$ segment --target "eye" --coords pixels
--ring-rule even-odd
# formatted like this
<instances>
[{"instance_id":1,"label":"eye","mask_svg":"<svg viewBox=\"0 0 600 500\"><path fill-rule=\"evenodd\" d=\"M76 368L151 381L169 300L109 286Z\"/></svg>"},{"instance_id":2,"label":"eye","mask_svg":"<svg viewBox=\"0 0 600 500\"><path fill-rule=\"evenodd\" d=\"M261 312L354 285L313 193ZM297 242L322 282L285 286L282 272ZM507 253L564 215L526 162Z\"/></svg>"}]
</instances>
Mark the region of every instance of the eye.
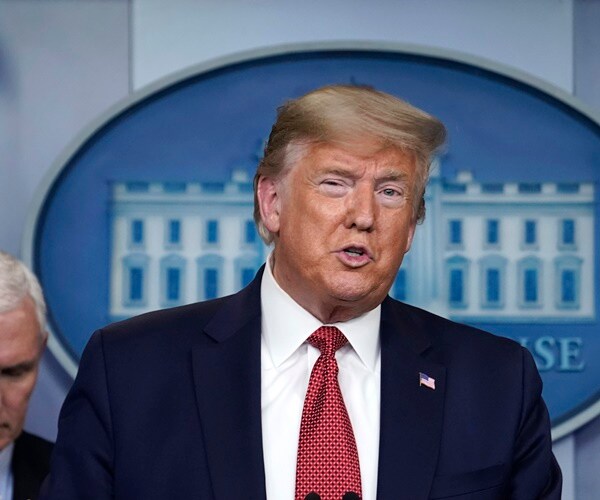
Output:
<instances>
[{"instance_id":1,"label":"eye","mask_svg":"<svg viewBox=\"0 0 600 500\"><path fill-rule=\"evenodd\" d=\"M381 203L385 206L393 208L400 207L406 203L407 199L407 191L405 186L394 184L389 184L380 187L378 191L378 196Z\"/></svg>"},{"instance_id":2,"label":"eye","mask_svg":"<svg viewBox=\"0 0 600 500\"><path fill-rule=\"evenodd\" d=\"M24 376L31 371L32 367L28 365L27 366L19 365L20 366L8 367L0 371L0 375L12 379L16 379Z\"/></svg>"},{"instance_id":3,"label":"eye","mask_svg":"<svg viewBox=\"0 0 600 500\"><path fill-rule=\"evenodd\" d=\"M387 187L382 187L379 191L380 194L387 198L405 198L405 189L400 186L385 186Z\"/></svg>"},{"instance_id":4,"label":"eye","mask_svg":"<svg viewBox=\"0 0 600 500\"><path fill-rule=\"evenodd\" d=\"M400 191L397 190L392 188L386 188L382 190L382 194L386 195L384 196L392 197L399 196L401 195Z\"/></svg>"},{"instance_id":5,"label":"eye","mask_svg":"<svg viewBox=\"0 0 600 500\"><path fill-rule=\"evenodd\" d=\"M326 195L335 197L342 196L347 192L348 188L347 183L342 180L333 178L327 178L321 182L320 187L321 191Z\"/></svg>"}]
</instances>

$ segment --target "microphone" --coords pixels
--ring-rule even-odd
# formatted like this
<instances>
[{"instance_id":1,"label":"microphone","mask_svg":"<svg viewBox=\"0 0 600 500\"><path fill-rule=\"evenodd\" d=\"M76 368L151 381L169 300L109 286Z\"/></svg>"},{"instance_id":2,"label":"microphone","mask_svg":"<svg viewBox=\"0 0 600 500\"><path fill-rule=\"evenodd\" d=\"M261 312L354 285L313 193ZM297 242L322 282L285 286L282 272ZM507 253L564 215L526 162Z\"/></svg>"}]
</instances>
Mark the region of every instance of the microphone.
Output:
<instances>
[{"instance_id":1,"label":"microphone","mask_svg":"<svg viewBox=\"0 0 600 500\"><path fill-rule=\"evenodd\" d=\"M321 497L315 492L310 492L305 496L304 500L321 500Z\"/></svg>"}]
</instances>

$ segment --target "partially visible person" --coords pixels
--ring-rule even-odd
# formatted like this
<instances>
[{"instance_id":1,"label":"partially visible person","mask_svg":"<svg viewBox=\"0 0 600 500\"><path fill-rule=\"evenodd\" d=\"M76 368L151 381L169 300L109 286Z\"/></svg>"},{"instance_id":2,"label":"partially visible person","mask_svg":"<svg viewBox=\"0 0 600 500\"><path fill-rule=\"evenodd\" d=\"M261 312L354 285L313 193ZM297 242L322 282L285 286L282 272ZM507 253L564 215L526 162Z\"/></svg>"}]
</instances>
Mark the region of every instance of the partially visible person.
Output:
<instances>
[{"instance_id":1,"label":"partially visible person","mask_svg":"<svg viewBox=\"0 0 600 500\"><path fill-rule=\"evenodd\" d=\"M23 431L23 427L30 397L37 379L39 363L47 341L47 334L45 326L46 306L39 282L30 270L21 262L7 253L0 251L0 500L15 500L36 499L42 482L49 470L49 464L53 443Z\"/></svg>"}]
</instances>

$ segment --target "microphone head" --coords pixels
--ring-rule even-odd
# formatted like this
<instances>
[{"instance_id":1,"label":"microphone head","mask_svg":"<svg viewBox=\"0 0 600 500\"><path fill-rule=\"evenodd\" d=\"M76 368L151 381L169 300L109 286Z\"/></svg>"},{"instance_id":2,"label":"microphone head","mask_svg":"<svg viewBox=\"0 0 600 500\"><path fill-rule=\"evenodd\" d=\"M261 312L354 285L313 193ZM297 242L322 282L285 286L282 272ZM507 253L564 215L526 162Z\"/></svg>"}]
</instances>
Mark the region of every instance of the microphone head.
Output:
<instances>
[{"instance_id":1,"label":"microphone head","mask_svg":"<svg viewBox=\"0 0 600 500\"><path fill-rule=\"evenodd\" d=\"M360 498L358 494L354 492L350 491L348 492L347 492L343 495L342 500L360 500Z\"/></svg>"},{"instance_id":2,"label":"microphone head","mask_svg":"<svg viewBox=\"0 0 600 500\"><path fill-rule=\"evenodd\" d=\"M306 495L304 500L321 500L321 497L315 492L311 492Z\"/></svg>"}]
</instances>

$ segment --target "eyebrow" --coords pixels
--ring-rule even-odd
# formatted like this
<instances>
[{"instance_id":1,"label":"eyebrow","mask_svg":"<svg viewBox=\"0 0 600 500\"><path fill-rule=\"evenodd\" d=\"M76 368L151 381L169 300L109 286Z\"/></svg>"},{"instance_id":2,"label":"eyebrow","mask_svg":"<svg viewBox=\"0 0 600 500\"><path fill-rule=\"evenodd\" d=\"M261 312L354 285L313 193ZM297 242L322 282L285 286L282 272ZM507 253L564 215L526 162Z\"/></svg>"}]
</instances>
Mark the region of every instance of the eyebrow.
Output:
<instances>
[{"instance_id":1,"label":"eyebrow","mask_svg":"<svg viewBox=\"0 0 600 500\"><path fill-rule=\"evenodd\" d=\"M383 171L380 175L377 175L375 180L378 182L387 181L406 181L409 177L407 173L393 168L388 168ZM345 168L336 166L334 167L328 168L325 172L326 175L337 175L348 178L355 179L360 177L360 175L356 174L350 169L345 169Z\"/></svg>"},{"instance_id":2,"label":"eyebrow","mask_svg":"<svg viewBox=\"0 0 600 500\"><path fill-rule=\"evenodd\" d=\"M351 169L345 169L341 167L330 167L332 168L328 168L324 171L325 175L336 175L342 177L350 178L354 179L359 177L358 175L354 173Z\"/></svg>"},{"instance_id":3,"label":"eyebrow","mask_svg":"<svg viewBox=\"0 0 600 500\"><path fill-rule=\"evenodd\" d=\"M376 179L378 182L385 181L406 181L410 176L405 172L394 169L386 169L382 174L377 176Z\"/></svg>"}]
</instances>

